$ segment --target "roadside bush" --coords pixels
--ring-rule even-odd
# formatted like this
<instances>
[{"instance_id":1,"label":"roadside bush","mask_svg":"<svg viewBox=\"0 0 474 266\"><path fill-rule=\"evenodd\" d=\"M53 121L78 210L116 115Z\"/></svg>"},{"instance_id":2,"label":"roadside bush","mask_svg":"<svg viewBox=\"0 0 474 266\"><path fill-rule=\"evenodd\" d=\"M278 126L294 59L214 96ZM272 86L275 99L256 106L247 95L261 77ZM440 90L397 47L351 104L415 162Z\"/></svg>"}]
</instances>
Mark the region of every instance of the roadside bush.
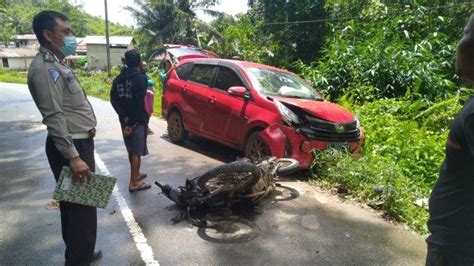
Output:
<instances>
[{"instance_id":1,"label":"roadside bush","mask_svg":"<svg viewBox=\"0 0 474 266\"><path fill-rule=\"evenodd\" d=\"M418 200L428 198L430 191L437 179L439 170L444 156L444 146L448 132L448 125L461 108L458 97L454 97L435 104L431 104L421 101L386 99L353 107L353 111L357 113L366 134L366 138L363 153L360 158L333 150L317 153L313 169L315 181L323 185L336 187L348 194L359 198L373 207L382 209L389 217L405 223L413 229L423 233L427 232L426 223L428 215L426 208L414 203Z\"/></svg>"},{"instance_id":2,"label":"roadside bush","mask_svg":"<svg viewBox=\"0 0 474 266\"><path fill-rule=\"evenodd\" d=\"M303 77L309 80L331 100L336 100L343 96L358 103L362 103L384 98L398 98L408 96L427 101L435 101L439 98L446 98L453 94L457 91L454 62L456 43L461 35L463 27L470 15L473 7L467 4L445 8L438 8L408 5L404 6L378 4L374 2L365 7L358 18L336 22L330 26L330 33L326 39L326 44L322 51L322 57L308 66L299 61L293 64Z\"/></svg>"}]
</instances>

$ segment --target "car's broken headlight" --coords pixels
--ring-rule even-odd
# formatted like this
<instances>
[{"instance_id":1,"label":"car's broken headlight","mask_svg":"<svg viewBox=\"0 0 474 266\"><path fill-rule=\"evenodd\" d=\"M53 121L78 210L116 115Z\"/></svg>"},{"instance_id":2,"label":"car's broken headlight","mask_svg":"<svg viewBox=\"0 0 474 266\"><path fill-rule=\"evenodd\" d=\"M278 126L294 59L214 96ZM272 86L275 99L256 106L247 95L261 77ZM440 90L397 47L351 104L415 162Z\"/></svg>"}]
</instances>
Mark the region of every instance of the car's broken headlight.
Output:
<instances>
[{"instance_id":1,"label":"car's broken headlight","mask_svg":"<svg viewBox=\"0 0 474 266\"><path fill-rule=\"evenodd\" d=\"M278 110L281 115L284 122L289 125L301 123L297 115L291 110L279 101L278 100L274 100L276 106Z\"/></svg>"}]
</instances>

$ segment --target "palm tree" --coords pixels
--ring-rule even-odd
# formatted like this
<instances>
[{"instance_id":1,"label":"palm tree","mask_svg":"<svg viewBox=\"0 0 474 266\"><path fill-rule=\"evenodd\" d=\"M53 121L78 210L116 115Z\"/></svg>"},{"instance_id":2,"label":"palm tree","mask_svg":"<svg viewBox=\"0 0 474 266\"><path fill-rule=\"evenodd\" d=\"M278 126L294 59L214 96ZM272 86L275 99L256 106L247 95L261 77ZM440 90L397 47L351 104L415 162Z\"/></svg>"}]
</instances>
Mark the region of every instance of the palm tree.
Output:
<instances>
[{"instance_id":1,"label":"palm tree","mask_svg":"<svg viewBox=\"0 0 474 266\"><path fill-rule=\"evenodd\" d=\"M214 30L205 22L197 18L195 11L202 8L207 13L213 15L220 13L208 10L207 8L218 4L220 0L136 0L135 2L139 8L126 7L136 19L138 25L137 32L141 38L143 46L148 50L158 45L166 43L177 43L195 45L199 45L198 36L197 31L203 31L215 36L221 38L218 32Z\"/></svg>"}]
</instances>

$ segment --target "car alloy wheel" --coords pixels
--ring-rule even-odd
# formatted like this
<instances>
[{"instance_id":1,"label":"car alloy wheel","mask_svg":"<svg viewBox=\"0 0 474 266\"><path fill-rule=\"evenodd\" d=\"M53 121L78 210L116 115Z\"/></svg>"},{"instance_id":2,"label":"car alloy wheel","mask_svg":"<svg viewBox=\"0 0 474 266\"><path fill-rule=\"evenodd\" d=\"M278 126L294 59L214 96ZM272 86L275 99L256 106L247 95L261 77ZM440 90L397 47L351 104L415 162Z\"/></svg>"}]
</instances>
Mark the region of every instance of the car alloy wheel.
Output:
<instances>
[{"instance_id":1,"label":"car alloy wheel","mask_svg":"<svg viewBox=\"0 0 474 266\"><path fill-rule=\"evenodd\" d=\"M180 113L177 111L172 111L167 120L168 128L168 133L170 138L173 143L181 143L186 139L187 135L187 133L184 127Z\"/></svg>"},{"instance_id":2,"label":"car alloy wheel","mask_svg":"<svg viewBox=\"0 0 474 266\"><path fill-rule=\"evenodd\" d=\"M267 144L264 140L264 139L259 136L260 131L259 131L252 133L249 138L245 147L245 156L253 161L255 161L268 156L271 156L270 150Z\"/></svg>"}]
</instances>

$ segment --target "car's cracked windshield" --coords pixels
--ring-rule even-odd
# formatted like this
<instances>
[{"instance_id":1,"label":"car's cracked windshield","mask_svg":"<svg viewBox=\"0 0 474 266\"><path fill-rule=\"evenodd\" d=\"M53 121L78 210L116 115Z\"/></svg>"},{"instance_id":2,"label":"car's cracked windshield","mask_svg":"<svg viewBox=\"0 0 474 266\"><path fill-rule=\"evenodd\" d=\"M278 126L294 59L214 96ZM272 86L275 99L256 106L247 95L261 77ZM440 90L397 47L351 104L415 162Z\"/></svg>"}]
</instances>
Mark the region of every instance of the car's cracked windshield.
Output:
<instances>
[{"instance_id":1,"label":"car's cracked windshield","mask_svg":"<svg viewBox=\"0 0 474 266\"><path fill-rule=\"evenodd\" d=\"M249 77L257 90L266 95L288 97L295 98L310 99L317 100L322 98L319 93L306 82L294 74L253 67L246 68Z\"/></svg>"}]
</instances>

